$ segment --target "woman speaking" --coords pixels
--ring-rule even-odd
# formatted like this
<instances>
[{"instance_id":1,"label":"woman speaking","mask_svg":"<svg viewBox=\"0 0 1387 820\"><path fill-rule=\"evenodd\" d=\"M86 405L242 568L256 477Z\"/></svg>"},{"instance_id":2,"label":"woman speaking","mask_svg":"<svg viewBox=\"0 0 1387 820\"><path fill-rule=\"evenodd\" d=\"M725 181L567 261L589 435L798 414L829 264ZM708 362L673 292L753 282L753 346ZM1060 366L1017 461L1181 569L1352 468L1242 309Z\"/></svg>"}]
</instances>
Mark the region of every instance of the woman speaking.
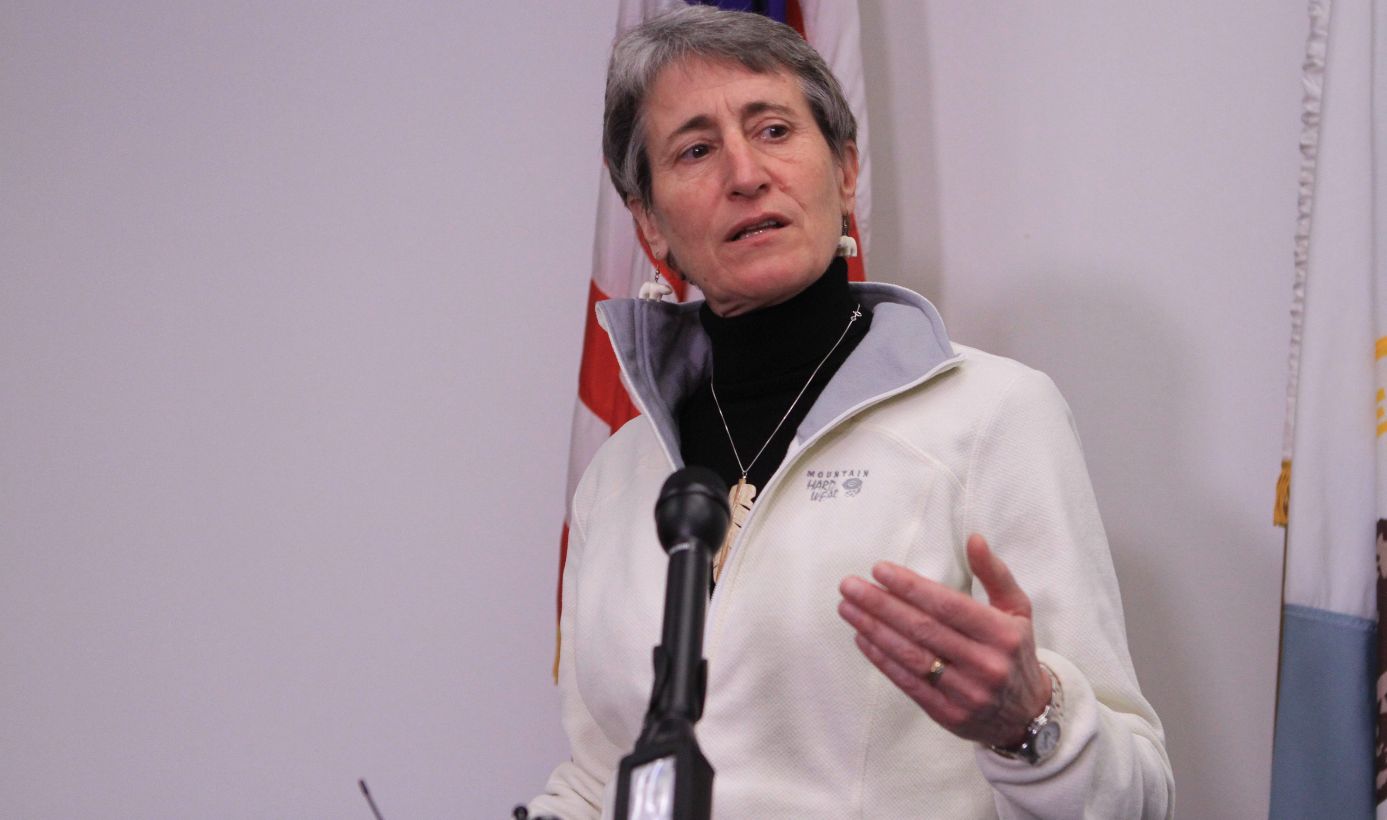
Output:
<instances>
[{"instance_id":1,"label":"woman speaking","mask_svg":"<svg viewBox=\"0 0 1387 820\"><path fill-rule=\"evenodd\" d=\"M1071 417L1050 379L1013 361L950 344L934 306L913 292L886 284L849 284L842 256L856 251L844 234L858 175L855 118L823 59L790 28L760 16L694 6L656 18L619 39L607 79L603 145L607 168L653 254L701 289L707 301L610 300L597 306L640 414L604 444L576 488L563 590L559 684L572 761L559 765L529 811L573 820L611 816L616 766L638 736L651 688L650 648L659 642L666 561L650 514L664 478L683 465L709 466L733 486L734 526L718 555L706 629L707 695L698 741L717 773L713 815L718 818L1164 818L1173 811L1173 782L1159 720L1140 692L1130 660L1115 573Z\"/></svg>"}]
</instances>

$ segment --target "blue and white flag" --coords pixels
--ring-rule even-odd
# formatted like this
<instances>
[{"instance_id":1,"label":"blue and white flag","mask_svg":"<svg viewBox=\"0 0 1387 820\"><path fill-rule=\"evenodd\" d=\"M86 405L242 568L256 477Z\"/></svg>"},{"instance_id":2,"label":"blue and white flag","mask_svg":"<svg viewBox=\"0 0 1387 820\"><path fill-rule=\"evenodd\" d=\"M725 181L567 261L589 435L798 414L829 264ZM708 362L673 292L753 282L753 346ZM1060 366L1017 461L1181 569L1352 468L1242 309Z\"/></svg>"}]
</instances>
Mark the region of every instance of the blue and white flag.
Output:
<instances>
[{"instance_id":1,"label":"blue and white flag","mask_svg":"<svg viewBox=\"0 0 1387 820\"><path fill-rule=\"evenodd\" d=\"M1289 496L1282 501L1287 530L1282 630L1270 818L1387 819L1387 683L1378 636L1379 613L1387 604L1387 583L1380 572L1387 555L1387 309L1387 243L1380 253L1376 245L1387 215L1387 73L1387 0L1379 10L1376 0L1313 0L1305 73L1306 96L1301 199L1286 445Z\"/></svg>"}]
</instances>

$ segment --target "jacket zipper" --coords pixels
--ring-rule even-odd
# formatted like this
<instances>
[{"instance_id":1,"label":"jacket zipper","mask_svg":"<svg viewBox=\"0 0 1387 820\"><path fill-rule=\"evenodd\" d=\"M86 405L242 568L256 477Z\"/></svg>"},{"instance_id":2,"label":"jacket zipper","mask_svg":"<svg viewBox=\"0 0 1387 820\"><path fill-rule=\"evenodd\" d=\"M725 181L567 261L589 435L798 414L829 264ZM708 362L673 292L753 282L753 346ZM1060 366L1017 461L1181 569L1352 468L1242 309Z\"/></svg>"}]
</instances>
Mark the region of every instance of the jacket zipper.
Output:
<instances>
[{"instance_id":1,"label":"jacket zipper","mask_svg":"<svg viewBox=\"0 0 1387 820\"><path fill-rule=\"evenodd\" d=\"M769 479L765 488L760 491L762 500L767 498L799 456L815 442L849 418L864 409L915 387L954 367L965 357L956 353L953 357L945 360L917 379L894 389L868 398L842 412L807 440L791 455L787 457ZM725 596L726 583L719 583L715 587L705 615L704 633L705 637L704 655L708 657L708 638L719 634L712 628L719 603ZM649 419L649 414L639 390L633 389L635 382L626 371L626 364L621 356L617 356L618 366L629 396L641 413ZM759 500L754 504L737 536L729 547L729 560L738 551L763 505ZM672 471L677 464L669 445L656 429L656 437ZM605 317L598 311L599 325L606 331Z\"/></svg>"},{"instance_id":2,"label":"jacket zipper","mask_svg":"<svg viewBox=\"0 0 1387 820\"><path fill-rule=\"evenodd\" d=\"M869 398L849 408L824 426L784 460L768 481L760 500L766 500L798 459L812 444L852 416L865 409L924 383L961 362L964 357L956 354L917 379L890 391ZM724 590L732 578L730 574L715 586L705 617L705 658L709 657L708 638L716 638L718 633L712 628L720 600L726 596ZM729 547L728 560L732 559L745 539L763 504L758 500L753 506L734 541Z\"/></svg>"}]
</instances>

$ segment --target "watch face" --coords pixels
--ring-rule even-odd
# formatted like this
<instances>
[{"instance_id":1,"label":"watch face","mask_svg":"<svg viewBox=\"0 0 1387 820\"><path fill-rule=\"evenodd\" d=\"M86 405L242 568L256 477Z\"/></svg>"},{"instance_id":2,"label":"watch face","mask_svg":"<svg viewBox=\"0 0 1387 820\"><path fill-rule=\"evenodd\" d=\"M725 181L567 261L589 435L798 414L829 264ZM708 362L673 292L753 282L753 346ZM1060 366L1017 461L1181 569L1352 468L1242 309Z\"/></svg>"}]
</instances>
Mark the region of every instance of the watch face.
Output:
<instances>
[{"instance_id":1,"label":"watch face","mask_svg":"<svg viewBox=\"0 0 1387 820\"><path fill-rule=\"evenodd\" d=\"M1037 756L1042 759L1050 755L1058 744L1060 737L1060 727L1057 722L1051 721L1039 728L1034 740L1033 747Z\"/></svg>"}]
</instances>

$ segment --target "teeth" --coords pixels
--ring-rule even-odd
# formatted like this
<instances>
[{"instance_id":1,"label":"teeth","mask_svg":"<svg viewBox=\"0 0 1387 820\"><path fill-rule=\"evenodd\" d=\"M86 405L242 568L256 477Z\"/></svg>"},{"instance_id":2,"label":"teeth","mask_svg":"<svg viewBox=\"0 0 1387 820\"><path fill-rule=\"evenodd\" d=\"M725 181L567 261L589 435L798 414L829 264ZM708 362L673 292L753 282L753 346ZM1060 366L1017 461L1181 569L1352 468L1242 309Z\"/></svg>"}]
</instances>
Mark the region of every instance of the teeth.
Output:
<instances>
[{"instance_id":1,"label":"teeth","mask_svg":"<svg viewBox=\"0 0 1387 820\"><path fill-rule=\"evenodd\" d=\"M744 238L774 227L780 227L780 223L772 218L759 223L749 226L738 233L736 239Z\"/></svg>"}]
</instances>

